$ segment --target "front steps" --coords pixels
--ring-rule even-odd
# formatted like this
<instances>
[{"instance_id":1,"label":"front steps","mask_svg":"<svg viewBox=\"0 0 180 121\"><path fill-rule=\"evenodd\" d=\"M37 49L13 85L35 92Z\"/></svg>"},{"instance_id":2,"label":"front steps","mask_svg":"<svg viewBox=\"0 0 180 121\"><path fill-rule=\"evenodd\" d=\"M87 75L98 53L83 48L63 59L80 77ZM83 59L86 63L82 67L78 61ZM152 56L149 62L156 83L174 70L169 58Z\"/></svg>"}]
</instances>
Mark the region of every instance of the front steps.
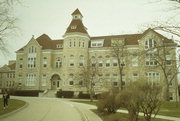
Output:
<instances>
[{"instance_id":1,"label":"front steps","mask_svg":"<svg viewBox=\"0 0 180 121\"><path fill-rule=\"evenodd\" d=\"M52 97L52 98L56 97L57 90L46 90L43 92L39 93L39 97Z\"/></svg>"}]
</instances>

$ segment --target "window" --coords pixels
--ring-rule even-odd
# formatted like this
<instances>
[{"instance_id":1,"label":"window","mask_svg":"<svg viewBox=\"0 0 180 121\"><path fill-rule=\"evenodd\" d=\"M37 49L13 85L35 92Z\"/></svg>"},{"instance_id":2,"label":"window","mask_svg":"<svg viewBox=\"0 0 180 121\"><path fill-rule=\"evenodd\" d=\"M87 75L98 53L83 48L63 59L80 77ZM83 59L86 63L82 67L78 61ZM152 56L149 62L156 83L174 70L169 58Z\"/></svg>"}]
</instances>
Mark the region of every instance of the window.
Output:
<instances>
[{"instance_id":1,"label":"window","mask_svg":"<svg viewBox=\"0 0 180 121\"><path fill-rule=\"evenodd\" d=\"M117 47L121 45L124 45L124 42L125 40L121 38L113 38L111 41L111 46L117 46Z\"/></svg>"},{"instance_id":2,"label":"window","mask_svg":"<svg viewBox=\"0 0 180 121\"><path fill-rule=\"evenodd\" d=\"M36 53L36 47L32 46L30 47L29 48L29 53Z\"/></svg>"},{"instance_id":3,"label":"window","mask_svg":"<svg viewBox=\"0 0 180 121\"><path fill-rule=\"evenodd\" d=\"M47 67L47 57L44 57L43 60L43 67Z\"/></svg>"},{"instance_id":4,"label":"window","mask_svg":"<svg viewBox=\"0 0 180 121\"><path fill-rule=\"evenodd\" d=\"M117 79L118 74L117 76L117 74L113 74L113 78Z\"/></svg>"},{"instance_id":5,"label":"window","mask_svg":"<svg viewBox=\"0 0 180 121\"><path fill-rule=\"evenodd\" d=\"M103 47L104 40L92 40L91 43L91 47Z\"/></svg>"},{"instance_id":6,"label":"window","mask_svg":"<svg viewBox=\"0 0 180 121\"><path fill-rule=\"evenodd\" d=\"M70 40L70 48L72 46L72 42Z\"/></svg>"},{"instance_id":7,"label":"window","mask_svg":"<svg viewBox=\"0 0 180 121\"><path fill-rule=\"evenodd\" d=\"M120 57L120 62L121 66L125 66L125 57Z\"/></svg>"},{"instance_id":8,"label":"window","mask_svg":"<svg viewBox=\"0 0 180 121\"><path fill-rule=\"evenodd\" d=\"M103 74L98 74L99 78L99 79L103 77Z\"/></svg>"},{"instance_id":9,"label":"window","mask_svg":"<svg viewBox=\"0 0 180 121\"><path fill-rule=\"evenodd\" d=\"M43 74L42 76L42 80L41 84L42 86L46 86L46 74Z\"/></svg>"},{"instance_id":10,"label":"window","mask_svg":"<svg viewBox=\"0 0 180 121\"><path fill-rule=\"evenodd\" d=\"M151 83L153 86L153 84L157 84L157 86L160 82L160 74L157 72L148 72L147 71L146 76L148 79L148 83Z\"/></svg>"},{"instance_id":11,"label":"window","mask_svg":"<svg viewBox=\"0 0 180 121\"><path fill-rule=\"evenodd\" d=\"M71 29L76 29L78 27L76 26L71 26ZM76 16L75 17L76 19Z\"/></svg>"},{"instance_id":12,"label":"window","mask_svg":"<svg viewBox=\"0 0 180 121\"><path fill-rule=\"evenodd\" d=\"M79 85L83 86L81 85L83 85L83 81L79 81Z\"/></svg>"},{"instance_id":13,"label":"window","mask_svg":"<svg viewBox=\"0 0 180 121\"><path fill-rule=\"evenodd\" d=\"M137 81L138 77L139 77L137 73L133 73L132 78L133 81Z\"/></svg>"},{"instance_id":14,"label":"window","mask_svg":"<svg viewBox=\"0 0 180 121\"><path fill-rule=\"evenodd\" d=\"M157 63L156 59L155 54L151 53L150 54L146 54L145 62L146 66L153 66L157 65Z\"/></svg>"},{"instance_id":15,"label":"window","mask_svg":"<svg viewBox=\"0 0 180 121\"><path fill-rule=\"evenodd\" d=\"M69 81L69 85L74 85L74 82L73 81Z\"/></svg>"},{"instance_id":16,"label":"window","mask_svg":"<svg viewBox=\"0 0 180 121\"><path fill-rule=\"evenodd\" d=\"M56 68L60 68L62 65L61 59L62 58L58 57L57 56L55 64Z\"/></svg>"},{"instance_id":17,"label":"window","mask_svg":"<svg viewBox=\"0 0 180 121\"><path fill-rule=\"evenodd\" d=\"M108 80L110 78L110 74L105 74L105 76Z\"/></svg>"},{"instance_id":18,"label":"window","mask_svg":"<svg viewBox=\"0 0 180 121\"><path fill-rule=\"evenodd\" d=\"M61 44L57 44L56 47L59 48L63 48L63 45Z\"/></svg>"},{"instance_id":19,"label":"window","mask_svg":"<svg viewBox=\"0 0 180 121\"><path fill-rule=\"evenodd\" d=\"M20 62L19 68L23 68L22 62L21 64Z\"/></svg>"},{"instance_id":20,"label":"window","mask_svg":"<svg viewBox=\"0 0 180 121\"><path fill-rule=\"evenodd\" d=\"M102 56L99 56L98 59L98 65L99 67L103 67L103 60Z\"/></svg>"},{"instance_id":21,"label":"window","mask_svg":"<svg viewBox=\"0 0 180 121\"><path fill-rule=\"evenodd\" d=\"M80 55L79 62L79 66L84 66L84 56L82 55Z\"/></svg>"},{"instance_id":22,"label":"window","mask_svg":"<svg viewBox=\"0 0 180 121\"><path fill-rule=\"evenodd\" d=\"M36 67L36 57L28 57L28 68L32 68Z\"/></svg>"},{"instance_id":23,"label":"window","mask_svg":"<svg viewBox=\"0 0 180 121\"><path fill-rule=\"evenodd\" d=\"M35 86L36 75L31 73L32 74L27 74L26 77L26 86Z\"/></svg>"},{"instance_id":24,"label":"window","mask_svg":"<svg viewBox=\"0 0 180 121\"><path fill-rule=\"evenodd\" d=\"M155 40L154 39L150 39L146 41L145 42L145 49L148 49L155 48L157 44Z\"/></svg>"},{"instance_id":25,"label":"window","mask_svg":"<svg viewBox=\"0 0 180 121\"><path fill-rule=\"evenodd\" d=\"M118 86L118 82L113 82L113 86Z\"/></svg>"},{"instance_id":26,"label":"window","mask_svg":"<svg viewBox=\"0 0 180 121\"><path fill-rule=\"evenodd\" d=\"M96 63L96 60L94 56L92 56L91 59L92 67L95 67Z\"/></svg>"},{"instance_id":27,"label":"window","mask_svg":"<svg viewBox=\"0 0 180 121\"><path fill-rule=\"evenodd\" d=\"M106 56L106 67L109 67L110 65L110 57L108 56Z\"/></svg>"},{"instance_id":28,"label":"window","mask_svg":"<svg viewBox=\"0 0 180 121\"><path fill-rule=\"evenodd\" d=\"M117 58L115 57L113 57L113 65L114 67L118 65L117 62L118 64Z\"/></svg>"},{"instance_id":29,"label":"window","mask_svg":"<svg viewBox=\"0 0 180 121\"><path fill-rule=\"evenodd\" d=\"M136 55L132 55L132 60L131 58L132 62L132 66L138 66L138 56Z\"/></svg>"},{"instance_id":30,"label":"window","mask_svg":"<svg viewBox=\"0 0 180 121\"><path fill-rule=\"evenodd\" d=\"M171 65L172 63L171 59L172 59L171 55L169 54L167 54L166 57L166 65Z\"/></svg>"},{"instance_id":31,"label":"window","mask_svg":"<svg viewBox=\"0 0 180 121\"><path fill-rule=\"evenodd\" d=\"M69 64L70 66L74 66L74 57L75 56L71 55L69 60Z\"/></svg>"},{"instance_id":32,"label":"window","mask_svg":"<svg viewBox=\"0 0 180 121\"><path fill-rule=\"evenodd\" d=\"M84 48L85 44L83 41L83 44L82 42Z\"/></svg>"}]
</instances>

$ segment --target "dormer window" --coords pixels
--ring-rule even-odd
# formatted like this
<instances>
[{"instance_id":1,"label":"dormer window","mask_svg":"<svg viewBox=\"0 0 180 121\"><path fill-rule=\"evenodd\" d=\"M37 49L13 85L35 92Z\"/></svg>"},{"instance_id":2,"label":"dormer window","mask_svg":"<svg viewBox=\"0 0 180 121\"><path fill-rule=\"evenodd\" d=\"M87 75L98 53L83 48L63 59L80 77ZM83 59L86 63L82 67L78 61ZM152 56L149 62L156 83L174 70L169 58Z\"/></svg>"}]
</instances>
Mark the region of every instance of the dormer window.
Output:
<instances>
[{"instance_id":1,"label":"dormer window","mask_svg":"<svg viewBox=\"0 0 180 121\"><path fill-rule=\"evenodd\" d=\"M78 27L76 26L71 26L71 29L76 29Z\"/></svg>"},{"instance_id":2,"label":"dormer window","mask_svg":"<svg viewBox=\"0 0 180 121\"><path fill-rule=\"evenodd\" d=\"M91 43L91 47L103 47L104 40L92 40Z\"/></svg>"},{"instance_id":3,"label":"dormer window","mask_svg":"<svg viewBox=\"0 0 180 121\"><path fill-rule=\"evenodd\" d=\"M63 48L63 45L61 44L57 44L56 47L59 48Z\"/></svg>"}]
</instances>

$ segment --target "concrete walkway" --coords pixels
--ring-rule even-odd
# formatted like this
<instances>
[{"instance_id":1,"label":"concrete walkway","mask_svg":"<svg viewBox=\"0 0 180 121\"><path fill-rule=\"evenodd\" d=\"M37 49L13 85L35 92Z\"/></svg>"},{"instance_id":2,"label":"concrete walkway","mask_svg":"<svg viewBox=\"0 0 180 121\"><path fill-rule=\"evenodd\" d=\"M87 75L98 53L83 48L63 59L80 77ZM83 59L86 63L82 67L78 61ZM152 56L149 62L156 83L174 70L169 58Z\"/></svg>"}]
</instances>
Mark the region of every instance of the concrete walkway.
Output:
<instances>
[{"instance_id":1,"label":"concrete walkway","mask_svg":"<svg viewBox=\"0 0 180 121\"><path fill-rule=\"evenodd\" d=\"M23 109L18 111L18 112L12 114L5 117L0 117L0 121L102 121L97 115L89 110L88 110L87 106L86 106L79 104L75 104L65 100L63 100L56 98L48 98L30 97L15 97L11 96L12 99L17 99L25 101L28 103L27 107L23 108Z\"/></svg>"}]
</instances>

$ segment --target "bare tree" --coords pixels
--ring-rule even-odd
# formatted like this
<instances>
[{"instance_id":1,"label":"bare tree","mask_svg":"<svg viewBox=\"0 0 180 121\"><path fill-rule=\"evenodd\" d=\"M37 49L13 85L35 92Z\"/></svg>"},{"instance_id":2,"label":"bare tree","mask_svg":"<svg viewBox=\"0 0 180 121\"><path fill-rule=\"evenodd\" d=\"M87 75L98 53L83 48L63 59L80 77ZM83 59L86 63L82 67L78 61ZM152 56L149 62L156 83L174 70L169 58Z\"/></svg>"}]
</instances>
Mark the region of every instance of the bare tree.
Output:
<instances>
[{"instance_id":1,"label":"bare tree","mask_svg":"<svg viewBox=\"0 0 180 121\"><path fill-rule=\"evenodd\" d=\"M13 7L13 6L15 3L19 3L19 1L17 0L1 0L0 3L0 52L4 54L6 54L8 51L6 44L7 44L6 41L6 39L11 32L14 31L15 28L17 28L15 25L17 18L14 17L12 13Z\"/></svg>"},{"instance_id":2,"label":"bare tree","mask_svg":"<svg viewBox=\"0 0 180 121\"><path fill-rule=\"evenodd\" d=\"M123 90L123 71L125 64L125 56L127 55L127 51L125 50L126 48L126 43L125 39L119 38L114 38L112 42L112 54L115 59L116 57L117 63L119 74L118 73L119 77L119 85L120 83L119 88L121 90Z\"/></svg>"},{"instance_id":3,"label":"bare tree","mask_svg":"<svg viewBox=\"0 0 180 121\"><path fill-rule=\"evenodd\" d=\"M154 66L149 66L149 69L153 69L152 68L156 69L161 70L162 73L164 78L162 81L164 86L162 92L163 90L163 96L164 100L169 101L170 99L169 91L169 87L172 85L175 86L177 85L177 81L176 79L178 72L180 66L177 66L177 64L178 60L176 60L176 56L175 52L176 44L173 42L169 43L164 40L163 40L158 44L157 42L154 46L156 47L150 48L144 52L145 58L148 58L152 64L150 64Z\"/></svg>"},{"instance_id":4,"label":"bare tree","mask_svg":"<svg viewBox=\"0 0 180 121\"><path fill-rule=\"evenodd\" d=\"M81 66L79 71L76 75L76 79L78 80L82 80L81 81L80 85L84 86L86 88L88 93L90 94L90 99L92 103L93 99L93 98L95 91L94 92L95 85L99 79L99 77L98 79L99 71L96 61L94 63L94 61L90 59L89 61L88 59L87 65L83 65L82 68Z\"/></svg>"}]
</instances>

